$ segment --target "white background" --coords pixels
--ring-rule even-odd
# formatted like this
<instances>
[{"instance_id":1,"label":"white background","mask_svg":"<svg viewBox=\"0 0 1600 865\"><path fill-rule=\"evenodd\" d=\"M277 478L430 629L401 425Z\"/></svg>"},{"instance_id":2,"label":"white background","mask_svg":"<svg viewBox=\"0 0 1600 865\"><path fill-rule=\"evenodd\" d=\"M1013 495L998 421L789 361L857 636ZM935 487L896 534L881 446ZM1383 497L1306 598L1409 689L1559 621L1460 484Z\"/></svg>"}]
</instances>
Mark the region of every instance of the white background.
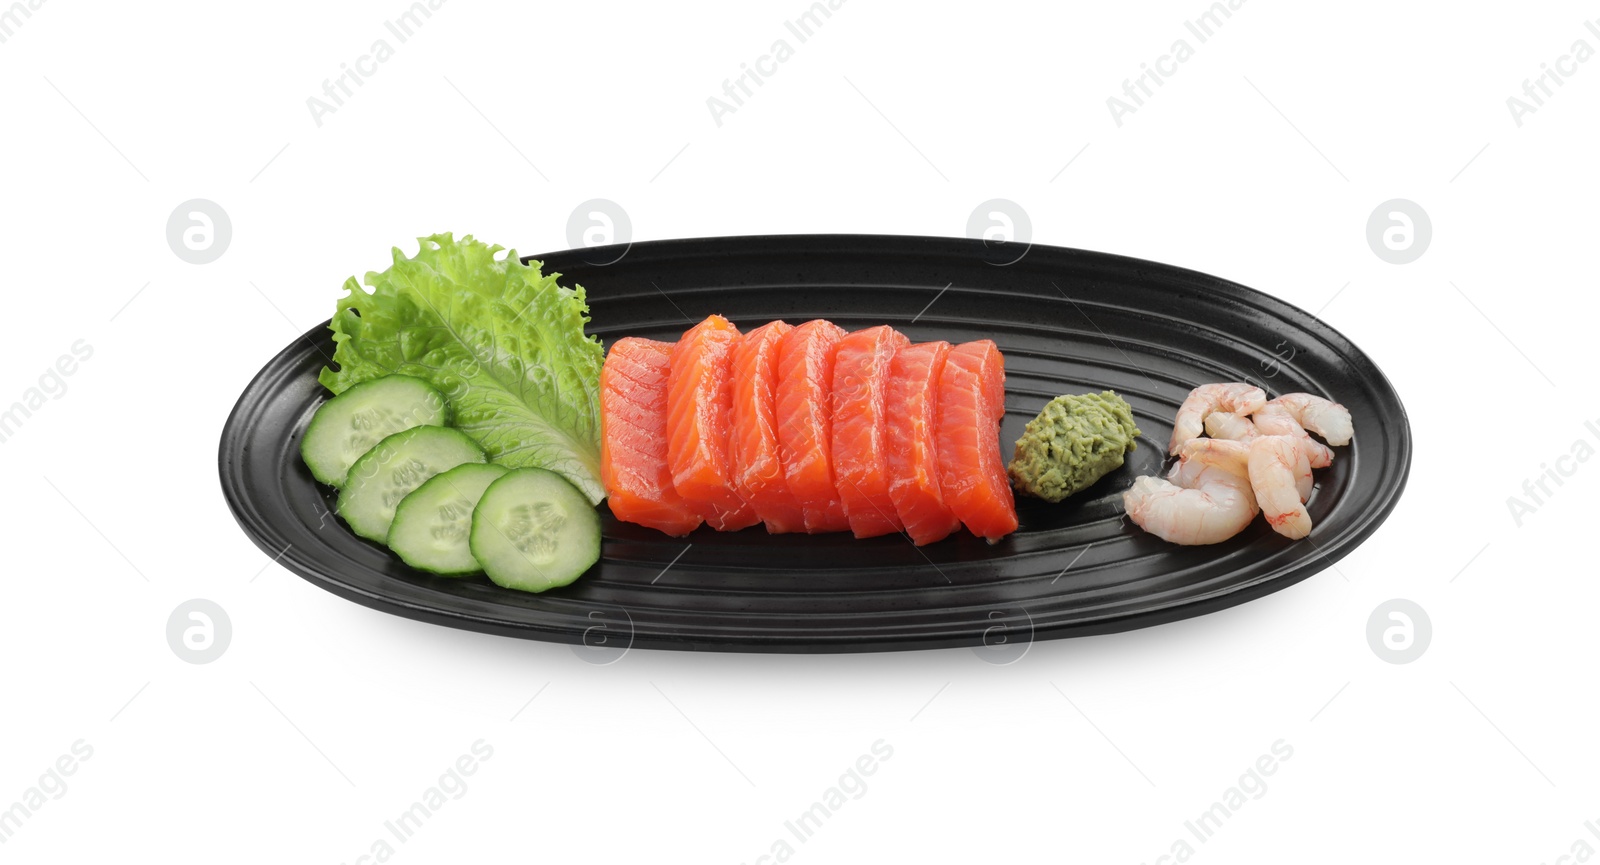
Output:
<instances>
[{"instance_id":1,"label":"white background","mask_svg":"<svg viewBox=\"0 0 1600 865\"><path fill-rule=\"evenodd\" d=\"M0 232L5 238L1 407L21 397L77 339L94 349L66 385L2 444L5 601L0 604L0 808L18 800L80 738L94 753L0 848L10 862L122 860L154 845L163 861L352 862L478 738L494 747L466 789L393 854L401 861L754 861L786 837L802 862L982 861L1025 854L1060 861L1152 863L1184 837L1199 861L1558 861L1600 816L1594 724L1595 494L1600 462L1585 463L1518 525L1506 502L1600 423L1594 368L1597 61L1586 63L1518 127L1505 102L1582 38L1600 6L1563 2L1479 11L1439 4L1247 2L1203 45L1183 28L1205 4L910 4L849 0L803 45L783 28L805 4L446 4L319 128L305 102L381 37L404 3L124 3L48 0L0 43ZM976 204L1000 196L1027 209L1036 241L1129 254L1215 272L1314 310L1376 358L1407 402L1417 447L1408 492L1382 530L1336 567L1264 600L1198 619L1111 637L1036 643L1017 664L996 667L966 650L836 657L631 653L610 667L587 664L566 647L489 637L406 621L343 601L276 567L240 533L218 493L214 448L228 408L261 363L332 311L340 283L432 231L470 232L528 253L565 247L568 214L596 196L625 206L638 238L811 231L961 235ZM1366 244L1365 223L1380 201L1413 199L1432 216L1433 243L1415 264L1385 264ZM192 666L166 646L167 615L196 596L217 601L231 616L234 640L220 661ZM232 218L232 245L209 265L181 262L164 240L168 214L191 197L217 201ZM1417 601L1432 619L1433 642L1415 663L1387 664L1367 644L1368 615L1395 597ZM866 787L803 845L784 829L880 738L894 750ZM1207 843L1184 829L1281 738L1294 754ZM1119 128L1105 101L1182 37L1195 55ZM715 124L705 101L783 37L796 49L744 106Z\"/></svg>"}]
</instances>

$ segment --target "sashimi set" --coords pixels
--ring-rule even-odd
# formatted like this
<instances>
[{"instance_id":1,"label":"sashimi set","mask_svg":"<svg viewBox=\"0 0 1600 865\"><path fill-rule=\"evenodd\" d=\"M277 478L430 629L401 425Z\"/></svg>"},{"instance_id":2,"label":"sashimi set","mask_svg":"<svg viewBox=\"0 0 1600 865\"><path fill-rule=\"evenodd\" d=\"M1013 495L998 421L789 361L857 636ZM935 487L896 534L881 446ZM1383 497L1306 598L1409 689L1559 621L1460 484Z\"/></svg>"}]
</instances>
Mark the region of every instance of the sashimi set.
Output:
<instances>
[{"instance_id":1,"label":"sashimi set","mask_svg":"<svg viewBox=\"0 0 1600 865\"><path fill-rule=\"evenodd\" d=\"M753 322L745 333L722 315L711 314L672 342L623 335L606 348L589 333L585 291L480 241L443 234L423 239L414 258L395 251L391 269L349 282L331 324L337 349L319 379L333 394L305 425L299 453L314 478L338 490L336 513L361 537L385 545L413 568L452 578L482 572L499 586L538 593L581 578L602 556L601 502L616 519L680 537L701 529L797 534L848 532L861 539L896 534L920 548L964 530L993 544L1020 528L1015 493L1057 503L1095 485L1124 465L1140 434L1130 405L1112 390L1057 396L1028 424L1008 466L1001 454L1000 427L1006 407L1005 359L993 340L913 342L888 324L848 331L826 320ZM1255 385L1233 382L1195 386L1178 410L1169 452L1180 459L1164 477L1118 477L1127 516L1141 528L1175 544L1211 544L1233 537L1261 511L1278 534L1297 539L1309 533L1313 476L1354 433L1350 414L1338 403L1307 393L1269 398Z\"/></svg>"}]
</instances>

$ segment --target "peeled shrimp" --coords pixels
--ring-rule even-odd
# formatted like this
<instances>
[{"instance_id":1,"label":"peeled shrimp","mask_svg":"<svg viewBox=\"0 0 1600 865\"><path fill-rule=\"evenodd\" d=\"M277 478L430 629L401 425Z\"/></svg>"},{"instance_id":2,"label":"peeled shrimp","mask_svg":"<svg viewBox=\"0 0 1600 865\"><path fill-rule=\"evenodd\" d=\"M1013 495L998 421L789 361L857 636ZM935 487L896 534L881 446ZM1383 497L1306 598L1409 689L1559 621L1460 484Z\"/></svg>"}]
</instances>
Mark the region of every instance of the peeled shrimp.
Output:
<instances>
[{"instance_id":1,"label":"peeled shrimp","mask_svg":"<svg viewBox=\"0 0 1600 865\"><path fill-rule=\"evenodd\" d=\"M1285 395L1266 403L1253 417L1258 431L1267 435L1286 435L1302 440L1314 469L1325 467L1332 464L1333 454L1332 449L1310 438L1305 431L1316 432L1333 445L1347 445L1353 436L1353 425L1348 410L1341 405L1310 394L1298 393Z\"/></svg>"},{"instance_id":2,"label":"peeled shrimp","mask_svg":"<svg viewBox=\"0 0 1600 865\"><path fill-rule=\"evenodd\" d=\"M1182 458L1165 479L1153 476L1139 477L1124 495L1125 512L1134 522L1146 530L1172 543L1193 545L1217 543L1236 535L1254 518L1258 510L1249 475L1250 448L1239 442L1221 439L1194 439L1181 446Z\"/></svg>"},{"instance_id":3,"label":"peeled shrimp","mask_svg":"<svg viewBox=\"0 0 1600 865\"><path fill-rule=\"evenodd\" d=\"M1200 437L1204 430L1204 420L1213 412L1222 411L1245 415L1256 413L1266 402L1266 395L1260 388L1244 383L1235 382L1202 385L1193 389L1177 411L1172 437L1169 446L1169 454L1177 454L1185 443Z\"/></svg>"},{"instance_id":4,"label":"peeled shrimp","mask_svg":"<svg viewBox=\"0 0 1600 865\"><path fill-rule=\"evenodd\" d=\"M1248 415L1219 411L1206 415L1204 422L1204 428L1207 435L1213 438L1226 439L1247 442L1260 434L1255 425Z\"/></svg>"},{"instance_id":5,"label":"peeled shrimp","mask_svg":"<svg viewBox=\"0 0 1600 865\"><path fill-rule=\"evenodd\" d=\"M1206 433L1213 438L1234 440L1248 444L1262 435L1256 424L1249 417L1229 412L1214 412L1206 417L1205 424ZM1295 486L1302 503L1308 501L1313 490L1314 480L1310 461L1312 448L1319 446L1303 433L1295 439L1297 455L1294 468Z\"/></svg>"},{"instance_id":6,"label":"peeled shrimp","mask_svg":"<svg viewBox=\"0 0 1600 865\"><path fill-rule=\"evenodd\" d=\"M1248 458L1248 476L1255 496L1270 525L1280 534L1293 539L1305 537L1313 526L1297 488L1297 465L1306 459L1304 451L1293 436L1263 435L1250 441Z\"/></svg>"},{"instance_id":7,"label":"peeled shrimp","mask_svg":"<svg viewBox=\"0 0 1600 865\"><path fill-rule=\"evenodd\" d=\"M1293 418L1306 430L1320 434L1330 445L1341 446L1348 444L1353 436L1353 423L1350 413L1344 406L1321 397L1305 393L1290 393L1271 401L1285 407Z\"/></svg>"}]
</instances>

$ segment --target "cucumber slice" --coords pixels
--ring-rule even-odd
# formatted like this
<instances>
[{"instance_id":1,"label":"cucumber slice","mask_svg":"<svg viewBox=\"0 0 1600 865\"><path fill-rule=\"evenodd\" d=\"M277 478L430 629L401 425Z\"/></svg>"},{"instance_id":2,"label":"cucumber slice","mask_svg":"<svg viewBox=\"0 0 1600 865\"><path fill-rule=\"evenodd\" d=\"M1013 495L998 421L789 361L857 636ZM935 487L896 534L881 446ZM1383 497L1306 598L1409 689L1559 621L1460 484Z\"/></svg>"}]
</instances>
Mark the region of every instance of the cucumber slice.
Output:
<instances>
[{"instance_id":1,"label":"cucumber slice","mask_svg":"<svg viewBox=\"0 0 1600 865\"><path fill-rule=\"evenodd\" d=\"M344 486L351 465L380 441L397 432L423 425L444 426L446 421L446 403L442 394L429 383L419 378L403 375L390 375L354 385L319 408L308 425L301 443L302 458L317 480L336 487Z\"/></svg>"},{"instance_id":2,"label":"cucumber slice","mask_svg":"<svg viewBox=\"0 0 1600 865\"><path fill-rule=\"evenodd\" d=\"M456 467L430 478L404 498L397 507L387 537L388 547L412 567L447 576L460 576L480 572L481 567L470 551L468 544L473 512L486 487L509 471L500 465L468 463Z\"/></svg>"},{"instance_id":3,"label":"cucumber slice","mask_svg":"<svg viewBox=\"0 0 1600 865\"><path fill-rule=\"evenodd\" d=\"M419 426L391 435L380 442L351 466L346 483L339 495L336 510L358 535L381 543L385 541L397 507L407 495L436 474L466 463L485 463L487 458L476 442L457 430L436 426Z\"/></svg>"},{"instance_id":4,"label":"cucumber slice","mask_svg":"<svg viewBox=\"0 0 1600 865\"><path fill-rule=\"evenodd\" d=\"M493 582L507 588L536 592L570 584L598 561L601 550L601 522L590 499L560 475L542 468L517 468L488 485L473 514L469 549Z\"/></svg>"}]
</instances>

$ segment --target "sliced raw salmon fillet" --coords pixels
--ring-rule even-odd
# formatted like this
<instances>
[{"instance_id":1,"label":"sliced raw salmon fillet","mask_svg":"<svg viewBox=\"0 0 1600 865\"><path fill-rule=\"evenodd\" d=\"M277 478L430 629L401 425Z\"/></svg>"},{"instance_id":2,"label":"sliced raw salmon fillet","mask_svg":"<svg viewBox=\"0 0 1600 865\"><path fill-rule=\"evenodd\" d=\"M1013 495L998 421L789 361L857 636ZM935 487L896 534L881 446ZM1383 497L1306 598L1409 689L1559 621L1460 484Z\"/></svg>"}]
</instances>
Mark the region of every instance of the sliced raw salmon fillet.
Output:
<instances>
[{"instance_id":1,"label":"sliced raw salmon fillet","mask_svg":"<svg viewBox=\"0 0 1600 865\"><path fill-rule=\"evenodd\" d=\"M731 363L732 397L732 427L730 445L734 482L739 493L755 510L770 533L804 532L806 528L800 504L789 488L783 464L778 433L776 398L779 344L783 335L794 329L782 320L771 322L743 335L733 348Z\"/></svg>"},{"instance_id":2,"label":"sliced raw salmon fillet","mask_svg":"<svg viewBox=\"0 0 1600 865\"><path fill-rule=\"evenodd\" d=\"M620 520L647 526L675 536L686 535L702 523L700 513L676 492L668 465L668 382L672 344L629 336L612 343L600 376L600 402L602 429L600 474L611 512Z\"/></svg>"},{"instance_id":3,"label":"sliced raw salmon fillet","mask_svg":"<svg viewBox=\"0 0 1600 865\"><path fill-rule=\"evenodd\" d=\"M1004 358L991 340L979 340L958 345L949 352L939 379L936 443L942 493L948 506L972 533L993 542L1016 530L1018 526L1013 497L1000 449L998 425L1004 413Z\"/></svg>"},{"instance_id":4,"label":"sliced raw salmon fillet","mask_svg":"<svg viewBox=\"0 0 1600 865\"><path fill-rule=\"evenodd\" d=\"M668 385L667 454L672 480L677 492L698 511L708 525L720 531L733 531L760 521L754 509L739 495L733 484L729 439L732 418L731 353L740 336L736 327L720 315L712 315L685 333L671 351Z\"/></svg>"},{"instance_id":5,"label":"sliced raw salmon fillet","mask_svg":"<svg viewBox=\"0 0 1600 865\"><path fill-rule=\"evenodd\" d=\"M951 347L949 343L940 341L910 345L897 350L892 362L885 399L885 417L888 425L887 446L890 497L907 533L918 547L942 539L960 527L960 521L945 503L941 487L936 438L938 389L941 374Z\"/></svg>"},{"instance_id":6,"label":"sliced raw salmon fillet","mask_svg":"<svg viewBox=\"0 0 1600 865\"><path fill-rule=\"evenodd\" d=\"M910 343L904 335L885 325L849 333L837 343L832 381L833 422L832 449L836 485L850 527L856 537L865 538L901 531L904 527L889 491L890 482L885 401L891 364L897 350Z\"/></svg>"},{"instance_id":7,"label":"sliced raw salmon fillet","mask_svg":"<svg viewBox=\"0 0 1600 865\"><path fill-rule=\"evenodd\" d=\"M845 333L841 328L825 320L812 320L793 328L780 339L776 391L777 420L783 465L790 490L801 505L806 531L813 533L841 531L850 528L835 486L831 453L832 425L831 385L836 345Z\"/></svg>"}]
</instances>

